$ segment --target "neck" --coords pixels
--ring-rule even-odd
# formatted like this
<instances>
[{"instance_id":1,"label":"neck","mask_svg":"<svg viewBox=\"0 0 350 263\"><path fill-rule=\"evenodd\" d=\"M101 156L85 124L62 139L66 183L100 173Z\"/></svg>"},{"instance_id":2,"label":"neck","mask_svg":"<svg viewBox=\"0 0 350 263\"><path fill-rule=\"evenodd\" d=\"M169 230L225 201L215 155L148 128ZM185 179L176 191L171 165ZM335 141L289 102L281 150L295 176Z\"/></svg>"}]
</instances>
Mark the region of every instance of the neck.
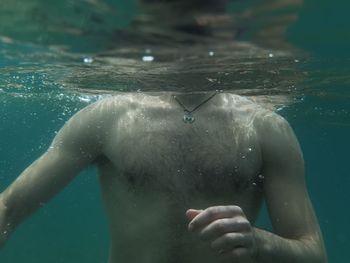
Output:
<instances>
[{"instance_id":1,"label":"neck","mask_svg":"<svg viewBox=\"0 0 350 263\"><path fill-rule=\"evenodd\" d=\"M177 99L189 110L191 110L196 107L211 96L216 92L214 91L209 92L205 91L207 92L201 92L181 93L173 93L172 96L176 96ZM209 102L208 100L207 104Z\"/></svg>"}]
</instances>

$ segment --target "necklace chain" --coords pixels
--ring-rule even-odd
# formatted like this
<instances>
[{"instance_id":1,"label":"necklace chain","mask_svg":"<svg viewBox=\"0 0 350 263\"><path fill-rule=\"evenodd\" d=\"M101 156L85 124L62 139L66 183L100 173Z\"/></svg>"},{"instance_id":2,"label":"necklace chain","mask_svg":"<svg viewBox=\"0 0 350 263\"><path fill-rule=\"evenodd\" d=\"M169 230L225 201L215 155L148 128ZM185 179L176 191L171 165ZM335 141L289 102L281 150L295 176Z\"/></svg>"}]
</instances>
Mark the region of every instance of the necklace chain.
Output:
<instances>
[{"instance_id":1,"label":"necklace chain","mask_svg":"<svg viewBox=\"0 0 350 263\"><path fill-rule=\"evenodd\" d=\"M216 90L213 94L196 106L191 110L188 110L184 104L180 101L178 99L176 96L173 96L176 101L183 109L185 113L183 119L184 122L187 123L193 123L195 119L193 115L191 114L193 113L199 108L214 97L215 97L218 92Z\"/></svg>"}]
</instances>

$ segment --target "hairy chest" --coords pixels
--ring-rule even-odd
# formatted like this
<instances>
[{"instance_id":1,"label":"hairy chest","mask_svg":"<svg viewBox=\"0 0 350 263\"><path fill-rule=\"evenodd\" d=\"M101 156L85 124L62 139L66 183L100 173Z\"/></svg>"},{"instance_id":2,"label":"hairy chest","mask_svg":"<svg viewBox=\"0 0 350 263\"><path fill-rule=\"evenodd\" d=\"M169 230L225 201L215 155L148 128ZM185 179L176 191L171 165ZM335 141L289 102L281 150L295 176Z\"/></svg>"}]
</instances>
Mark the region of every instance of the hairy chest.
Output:
<instances>
[{"instance_id":1,"label":"hairy chest","mask_svg":"<svg viewBox=\"0 0 350 263\"><path fill-rule=\"evenodd\" d=\"M255 132L245 125L225 121L219 118L205 119L200 120L193 124L185 124L181 122L174 122L172 118L163 118L159 120L155 119L151 121L146 119L136 122L129 122L123 127L118 129L118 133L105 151L109 160L117 167L119 180L133 191L148 189L152 191L161 191L183 196L200 194L215 195L243 191L248 188L258 187L261 168L261 155Z\"/></svg>"}]
</instances>

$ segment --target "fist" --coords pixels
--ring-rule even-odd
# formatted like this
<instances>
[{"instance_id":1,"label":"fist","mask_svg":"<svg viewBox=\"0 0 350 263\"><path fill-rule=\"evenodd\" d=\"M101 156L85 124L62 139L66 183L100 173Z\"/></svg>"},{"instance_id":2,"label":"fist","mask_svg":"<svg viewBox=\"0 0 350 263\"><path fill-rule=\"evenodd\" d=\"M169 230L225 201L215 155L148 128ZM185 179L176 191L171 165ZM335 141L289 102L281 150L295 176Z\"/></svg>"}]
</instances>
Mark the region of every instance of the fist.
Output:
<instances>
[{"instance_id":1,"label":"fist","mask_svg":"<svg viewBox=\"0 0 350 263\"><path fill-rule=\"evenodd\" d=\"M199 236L201 240L208 242L211 247L223 261L244 263L253 262L253 257L255 253L255 240L252 226L244 214L241 208L237 206L215 206L202 210L191 209L187 210L186 215L190 221L188 227L189 230Z\"/></svg>"}]
</instances>

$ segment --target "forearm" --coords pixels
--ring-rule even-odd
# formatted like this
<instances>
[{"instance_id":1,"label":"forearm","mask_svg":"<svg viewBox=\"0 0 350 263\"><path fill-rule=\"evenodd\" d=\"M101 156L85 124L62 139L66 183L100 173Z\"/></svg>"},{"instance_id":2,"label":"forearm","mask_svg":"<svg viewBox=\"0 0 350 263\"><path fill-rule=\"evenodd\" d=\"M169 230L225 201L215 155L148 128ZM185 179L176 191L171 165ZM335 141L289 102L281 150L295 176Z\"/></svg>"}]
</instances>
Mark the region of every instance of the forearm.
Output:
<instances>
[{"instance_id":1,"label":"forearm","mask_svg":"<svg viewBox=\"0 0 350 263\"><path fill-rule=\"evenodd\" d=\"M7 209L3 202L3 197L1 193L0 196L0 248L3 246L12 231L12 227L8 220L8 216Z\"/></svg>"},{"instance_id":2,"label":"forearm","mask_svg":"<svg viewBox=\"0 0 350 263\"><path fill-rule=\"evenodd\" d=\"M6 219L13 229L14 228L25 219L35 212L39 208L60 191L68 184L79 171L81 167L74 165L69 165L67 158L54 153L45 154L24 170L20 176L1 194L3 204L6 209Z\"/></svg>"},{"instance_id":3,"label":"forearm","mask_svg":"<svg viewBox=\"0 0 350 263\"><path fill-rule=\"evenodd\" d=\"M327 259L325 251L323 245L322 239L319 235L317 238L309 239L287 239L267 231L256 228L254 228L254 233L256 245L256 263L269 263L273 262L296 263L294 262L303 263L326 263Z\"/></svg>"}]
</instances>

